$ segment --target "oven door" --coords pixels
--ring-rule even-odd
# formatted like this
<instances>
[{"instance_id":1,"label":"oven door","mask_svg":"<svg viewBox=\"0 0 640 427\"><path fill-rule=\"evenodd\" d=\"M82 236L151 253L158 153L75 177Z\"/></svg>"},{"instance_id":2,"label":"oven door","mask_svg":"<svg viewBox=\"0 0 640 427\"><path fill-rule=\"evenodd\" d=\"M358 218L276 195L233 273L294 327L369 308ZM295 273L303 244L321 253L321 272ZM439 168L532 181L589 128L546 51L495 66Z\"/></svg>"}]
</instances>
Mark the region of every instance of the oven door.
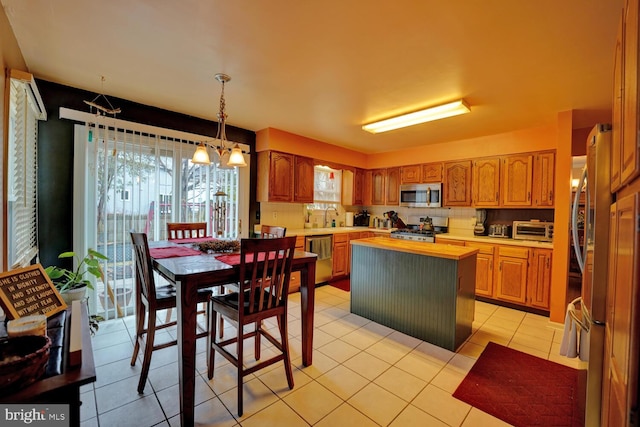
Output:
<instances>
[{"instance_id":1,"label":"oven door","mask_svg":"<svg viewBox=\"0 0 640 427\"><path fill-rule=\"evenodd\" d=\"M404 184L400 186L400 206L413 207L441 207L441 184Z\"/></svg>"}]
</instances>

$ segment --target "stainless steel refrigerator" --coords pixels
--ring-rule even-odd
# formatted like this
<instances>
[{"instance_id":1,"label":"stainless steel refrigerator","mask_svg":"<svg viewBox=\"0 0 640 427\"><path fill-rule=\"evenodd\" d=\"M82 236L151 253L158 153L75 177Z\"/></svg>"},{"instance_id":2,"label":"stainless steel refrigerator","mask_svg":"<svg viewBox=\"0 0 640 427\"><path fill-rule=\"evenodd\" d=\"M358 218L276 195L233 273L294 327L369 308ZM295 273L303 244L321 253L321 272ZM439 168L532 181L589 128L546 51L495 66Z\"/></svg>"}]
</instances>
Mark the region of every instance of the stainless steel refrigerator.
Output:
<instances>
[{"instance_id":1,"label":"stainless steel refrigerator","mask_svg":"<svg viewBox=\"0 0 640 427\"><path fill-rule=\"evenodd\" d=\"M609 215L612 198L610 187L611 141L611 124L598 124L591 131L587 140L587 161L578 188L579 189L586 185L584 208L584 240L580 247L577 231L580 191L576 191L576 195L572 211L572 230L574 234L574 246L582 274L582 285L580 307L580 358L588 362L586 390L585 421L587 426L599 426L602 395L603 361L604 353L604 322L606 318L606 300L608 273Z\"/></svg>"}]
</instances>

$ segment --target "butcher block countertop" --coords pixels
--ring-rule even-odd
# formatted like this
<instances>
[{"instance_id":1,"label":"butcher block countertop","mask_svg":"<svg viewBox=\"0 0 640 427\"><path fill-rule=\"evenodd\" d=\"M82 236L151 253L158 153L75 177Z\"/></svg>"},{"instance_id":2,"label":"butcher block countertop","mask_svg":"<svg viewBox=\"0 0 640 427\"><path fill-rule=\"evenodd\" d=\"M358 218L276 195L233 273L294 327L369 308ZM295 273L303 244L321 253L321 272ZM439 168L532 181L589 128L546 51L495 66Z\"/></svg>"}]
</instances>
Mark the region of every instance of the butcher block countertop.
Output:
<instances>
[{"instance_id":1,"label":"butcher block countertop","mask_svg":"<svg viewBox=\"0 0 640 427\"><path fill-rule=\"evenodd\" d=\"M428 256L458 260L463 259L478 253L478 249L469 247L444 244L419 242L420 241L413 241L383 237L368 238L355 240L350 241L352 245L359 245L402 252Z\"/></svg>"}]
</instances>

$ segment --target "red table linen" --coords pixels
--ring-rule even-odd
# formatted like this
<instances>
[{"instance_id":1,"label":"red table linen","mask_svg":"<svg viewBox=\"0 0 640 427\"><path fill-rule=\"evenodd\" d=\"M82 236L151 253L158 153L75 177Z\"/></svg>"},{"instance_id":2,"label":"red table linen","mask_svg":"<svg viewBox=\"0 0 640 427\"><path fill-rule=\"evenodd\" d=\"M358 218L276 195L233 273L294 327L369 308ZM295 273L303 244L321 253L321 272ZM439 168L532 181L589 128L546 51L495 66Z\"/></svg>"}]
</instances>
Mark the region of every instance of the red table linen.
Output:
<instances>
[{"instance_id":1,"label":"red table linen","mask_svg":"<svg viewBox=\"0 0 640 427\"><path fill-rule=\"evenodd\" d=\"M156 259L176 257L189 256L200 255L203 253L198 250L186 247L176 246L172 246L170 247L154 248L150 248L149 251L152 258Z\"/></svg>"}]
</instances>

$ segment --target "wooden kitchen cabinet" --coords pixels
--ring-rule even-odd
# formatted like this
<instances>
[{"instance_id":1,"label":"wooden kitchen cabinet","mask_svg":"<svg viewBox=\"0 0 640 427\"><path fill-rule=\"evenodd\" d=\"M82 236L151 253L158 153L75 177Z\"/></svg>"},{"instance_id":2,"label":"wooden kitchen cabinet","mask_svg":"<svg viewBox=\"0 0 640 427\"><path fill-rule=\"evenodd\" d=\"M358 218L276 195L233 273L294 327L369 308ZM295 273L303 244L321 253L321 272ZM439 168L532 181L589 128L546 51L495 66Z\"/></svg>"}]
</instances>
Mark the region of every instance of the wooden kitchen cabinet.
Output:
<instances>
[{"instance_id":1,"label":"wooden kitchen cabinet","mask_svg":"<svg viewBox=\"0 0 640 427\"><path fill-rule=\"evenodd\" d=\"M492 158L478 159L473 161L473 171L472 180L473 186L472 195L473 205L476 207L496 207L500 205L500 157Z\"/></svg>"},{"instance_id":2,"label":"wooden kitchen cabinet","mask_svg":"<svg viewBox=\"0 0 640 427\"><path fill-rule=\"evenodd\" d=\"M371 204L376 205L385 205L386 187L386 169L373 169L372 172L372 197Z\"/></svg>"},{"instance_id":3,"label":"wooden kitchen cabinet","mask_svg":"<svg viewBox=\"0 0 640 427\"><path fill-rule=\"evenodd\" d=\"M618 29L614 53L614 78L612 106L611 155L611 163L610 182L612 192L617 191L621 185L621 176L622 158L621 154L622 146L622 113L624 105L624 92L623 88L624 70L622 58L623 48L624 13L622 13Z\"/></svg>"},{"instance_id":4,"label":"wooden kitchen cabinet","mask_svg":"<svg viewBox=\"0 0 640 427\"><path fill-rule=\"evenodd\" d=\"M498 246L497 272L495 278L496 289L495 290L495 298L506 301L524 305L526 304L526 290L528 275L528 269L530 249L510 246Z\"/></svg>"},{"instance_id":5,"label":"wooden kitchen cabinet","mask_svg":"<svg viewBox=\"0 0 640 427\"><path fill-rule=\"evenodd\" d=\"M364 182L365 178L365 174L364 170L356 168L354 174L354 186L353 201L354 205L364 205L364 189L365 187Z\"/></svg>"},{"instance_id":6,"label":"wooden kitchen cabinet","mask_svg":"<svg viewBox=\"0 0 640 427\"><path fill-rule=\"evenodd\" d=\"M503 158L501 186L502 186L502 197L503 195L502 205L506 207L517 207L532 206L532 188L533 166L533 155L528 154L508 156Z\"/></svg>"},{"instance_id":7,"label":"wooden kitchen cabinet","mask_svg":"<svg viewBox=\"0 0 640 427\"><path fill-rule=\"evenodd\" d=\"M444 193L443 206L471 206L471 185L472 169L471 160L464 160L466 161L448 162L444 163Z\"/></svg>"},{"instance_id":8,"label":"wooden kitchen cabinet","mask_svg":"<svg viewBox=\"0 0 640 427\"><path fill-rule=\"evenodd\" d=\"M479 249L479 253L477 255L475 291L477 295L493 298L494 268L494 256L495 246L491 244L467 241L465 246L471 247Z\"/></svg>"},{"instance_id":9,"label":"wooden kitchen cabinet","mask_svg":"<svg viewBox=\"0 0 640 427\"><path fill-rule=\"evenodd\" d=\"M550 310L550 292L551 282L552 260L552 249L532 248L532 260L530 264L530 274L527 285L528 294L527 303L529 306L546 310Z\"/></svg>"},{"instance_id":10,"label":"wooden kitchen cabinet","mask_svg":"<svg viewBox=\"0 0 640 427\"><path fill-rule=\"evenodd\" d=\"M338 233L333 235L333 267L332 278L337 278L346 276L349 271L349 264L350 260L349 255L349 233Z\"/></svg>"},{"instance_id":11,"label":"wooden kitchen cabinet","mask_svg":"<svg viewBox=\"0 0 640 427\"><path fill-rule=\"evenodd\" d=\"M623 61L624 65L623 82L622 141L620 152L621 169L620 174L621 186L627 184L640 174L640 144L638 140L638 128L640 124L638 120L638 110L640 98L638 94L639 88L638 83L639 47L639 13L638 0L627 0L624 20Z\"/></svg>"},{"instance_id":12,"label":"wooden kitchen cabinet","mask_svg":"<svg viewBox=\"0 0 640 427\"><path fill-rule=\"evenodd\" d=\"M257 200L263 202L288 202L313 203L314 164L313 159L275 151L263 151L258 153L258 177Z\"/></svg>"},{"instance_id":13,"label":"wooden kitchen cabinet","mask_svg":"<svg viewBox=\"0 0 640 427\"><path fill-rule=\"evenodd\" d=\"M354 171L348 170L342 170L342 204L347 206L360 205L364 205L364 200L365 174L364 170L356 168Z\"/></svg>"},{"instance_id":14,"label":"wooden kitchen cabinet","mask_svg":"<svg viewBox=\"0 0 640 427\"><path fill-rule=\"evenodd\" d=\"M401 167L401 184L422 183L422 165L410 165Z\"/></svg>"},{"instance_id":15,"label":"wooden kitchen cabinet","mask_svg":"<svg viewBox=\"0 0 640 427\"><path fill-rule=\"evenodd\" d=\"M541 152L535 154L534 159L533 182L533 202L535 207L550 208L554 207L555 152Z\"/></svg>"},{"instance_id":16,"label":"wooden kitchen cabinet","mask_svg":"<svg viewBox=\"0 0 640 427\"><path fill-rule=\"evenodd\" d=\"M294 161L294 194L293 201L300 203L313 203L314 199L314 159L300 156L295 156Z\"/></svg>"},{"instance_id":17,"label":"wooden kitchen cabinet","mask_svg":"<svg viewBox=\"0 0 640 427\"><path fill-rule=\"evenodd\" d=\"M400 196L399 193L401 169L398 167L393 168L387 168L386 170L385 203L383 204L390 206L399 205L399 200Z\"/></svg>"},{"instance_id":18,"label":"wooden kitchen cabinet","mask_svg":"<svg viewBox=\"0 0 640 427\"><path fill-rule=\"evenodd\" d=\"M422 165L422 182L427 183L441 183L443 180L443 162L438 162L436 163L430 163Z\"/></svg>"},{"instance_id":19,"label":"wooden kitchen cabinet","mask_svg":"<svg viewBox=\"0 0 640 427\"><path fill-rule=\"evenodd\" d=\"M373 170L365 170L364 173L363 199L363 205L368 206L373 205Z\"/></svg>"}]
</instances>

